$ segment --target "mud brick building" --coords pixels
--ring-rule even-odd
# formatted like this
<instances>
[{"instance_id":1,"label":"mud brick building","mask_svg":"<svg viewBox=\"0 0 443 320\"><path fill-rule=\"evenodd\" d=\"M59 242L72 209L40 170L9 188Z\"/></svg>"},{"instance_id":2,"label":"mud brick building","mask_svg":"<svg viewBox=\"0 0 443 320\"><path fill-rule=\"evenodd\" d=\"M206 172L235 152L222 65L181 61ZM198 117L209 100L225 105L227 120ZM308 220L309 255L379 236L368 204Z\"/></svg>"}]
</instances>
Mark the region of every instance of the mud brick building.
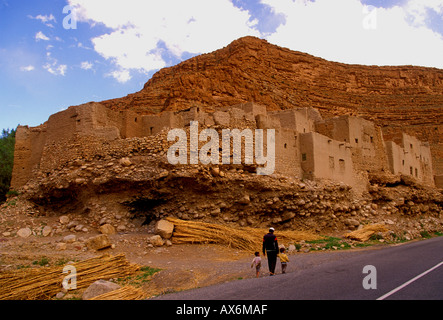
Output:
<instances>
[{"instance_id":1,"label":"mud brick building","mask_svg":"<svg viewBox=\"0 0 443 320\"><path fill-rule=\"evenodd\" d=\"M200 128L275 129L275 173L302 179L326 179L344 183L358 190L366 188L369 174L386 173L410 176L419 183L430 186L435 186L432 165L430 146L409 135L402 133L397 135L383 136L381 129L372 122L358 117L350 116L339 116L324 120L315 108L305 108L268 112L265 106L252 103L240 104L209 111L195 107L176 112L169 111L158 115L141 115L131 111L115 111L98 103L89 103L72 107L51 116L46 123L38 127L19 126L17 130L15 156L12 183L12 188L17 189L26 184L30 179L60 167L75 157L86 157L102 145L118 140L123 141L138 137L153 137L172 128L188 128L191 121L198 121ZM63 146L68 144L76 146L68 149Z\"/></svg>"}]
</instances>

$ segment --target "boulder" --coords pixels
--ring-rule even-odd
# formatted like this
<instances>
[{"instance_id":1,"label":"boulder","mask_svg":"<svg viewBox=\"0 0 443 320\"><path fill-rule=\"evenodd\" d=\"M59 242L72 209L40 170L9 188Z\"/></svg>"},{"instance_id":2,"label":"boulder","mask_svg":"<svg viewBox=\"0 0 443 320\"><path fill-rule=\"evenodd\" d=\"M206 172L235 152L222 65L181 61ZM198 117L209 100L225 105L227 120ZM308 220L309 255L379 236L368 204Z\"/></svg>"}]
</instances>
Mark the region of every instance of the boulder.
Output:
<instances>
[{"instance_id":1,"label":"boulder","mask_svg":"<svg viewBox=\"0 0 443 320\"><path fill-rule=\"evenodd\" d=\"M63 224L68 224L70 220L68 216L64 215L65 216L61 216L59 219L60 223Z\"/></svg>"},{"instance_id":2,"label":"boulder","mask_svg":"<svg viewBox=\"0 0 443 320\"><path fill-rule=\"evenodd\" d=\"M105 225L100 226L99 230L102 234L111 235L116 233L116 231L114 227L112 225L108 224L103 224Z\"/></svg>"},{"instance_id":3,"label":"boulder","mask_svg":"<svg viewBox=\"0 0 443 320\"><path fill-rule=\"evenodd\" d=\"M250 199L249 194L248 196L247 194L243 196L238 202L238 203L243 204L248 204L250 203Z\"/></svg>"},{"instance_id":4,"label":"boulder","mask_svg":"<svg viewBox=\"0 0 443 320\"><path fill-rule=\"evenodd\" d=\"M155 226L155 234L160 236L164 239L170 239L172 236L174 228L174 224L166 220L162 219L163 220L158 221Z\"/></svg>"},{"instance_id":5,"label":"boulder","mask_svg":"<svg viewBox=\"0 0 443 320\"><path fill-rule=\"evenodd\" d=\"M111 243L108 236L104 234L103 234L90 238L86 241L86 247L87 245L88 249L97 250L105 249L106 248L111 247L112 244Z\"/></svg>"},{"instance_id":6,"label":"boulder","mask_svg":"<svg viewBox=\"0 0 443 320\"><path fill-rule=\"evenodd\" d=\"M109 281L103 280L98 280L91 284L84 292L82 296L82 300L88 300L105 293L113 291L118 289L122 287L121 286L115 283Z\"/></svg>"},{"instance_id":7,"label":"boulder","mask_svg":"<svg viewBox=\"0 0 443 320\"><path fill-rule=\"evenodd\" d=\"M66 250L67 248L67 244L62 242L60 242L56 244L55 250L60 251Z\"/></svg>"},{"instance_id":8,"label":"boulder","mask_svg":"<svg viewBox=\"0 0 443 320\"><path fill-rule=\"evenodd\" d=\"M42 236L45 237L49 236L52 231L52 228L49 226L45 226L42 230Z\"/></svg>"},{"instance_id":9,"label":"boulder","mask_svg":"<svg viewBox=\"0 0 443 320\"><path fill-rule=\"evenodd\" d=\"M354 228L358 227L360 224L360 222L358 220L350 218L344 220L344 224L349 227Z\"/></svg>"},{"instance_id":10,"label":"boulder","mask_svg":"<svg viewBox=\"0 0 443 320\"><path fill-rule=\"evenodd\" d=\"M297 215L293 212L286 211L281 217L281 219L283 222L288 221L292 219Z\"/></svg>"},{"instance_id":11,"label":"boulder","mask_svg":"<svg viewBox=\"0 0 443 320\"><path fill-rule=\"evenodd\" d=\"M77 239L76 235L70 234L72 235L68 235L63 238L63 242L68 243L72 243L76 241Z\"/></svg>"},{"instance_id":12,"label":"boulder","mask_svg":"<svg viewBox=\"0 0 443 320\"><path fill-rule=\"evenodd\" d=\"M125 158L120 159L120 161L119 161L122 166L127 167L131 166L132 164L132 163L129 158L125 157Z\"/></svg>"},{"instance_id":13,"label":"boulder","mask_svg":"<svg viewBox=\"0 0 443 320\"><path fill-rule=\"evenodd\" d=\"M360 229L349 233L344 236L347 238L363 242L369 240L373 234L381 232L385 232L389 231L386 226L379 224L375 224L371 225L367 225Z\"/></svg>"},{"instance_id":14,"label":"boulder","mask_svg":"<svg viewBox=\"0 0 443 320\"><path fill-rule=\"evenodd\" d=\"M27 228L22 228L18 230L17 235L20 237L25 238L29 237L32 233L32 230L30 228L26 227Z\"/></svg>"},{"instance_id":15,"label":"boulder","mask_svg":"<svg viewBox=\"0 0 443 320\"><path fill-rule=\"evenodd\" d=\"M155 247L159 247L164 245L164 241L161 237L160 235L155 235L149 238L148 239L148 244L150 244L154 246Z\"/></svg>"},{"instance_id":16,"label":"boulder","mask_svg":"<svg viewBox=\"0 0 443 320\"><path fill-rule=\"evenodd\" d=\"M122 232L126 230L127 229L125 225L123 224L121 224L117 226L117 230L118 232Z\"/></svg>"}]
</instances>

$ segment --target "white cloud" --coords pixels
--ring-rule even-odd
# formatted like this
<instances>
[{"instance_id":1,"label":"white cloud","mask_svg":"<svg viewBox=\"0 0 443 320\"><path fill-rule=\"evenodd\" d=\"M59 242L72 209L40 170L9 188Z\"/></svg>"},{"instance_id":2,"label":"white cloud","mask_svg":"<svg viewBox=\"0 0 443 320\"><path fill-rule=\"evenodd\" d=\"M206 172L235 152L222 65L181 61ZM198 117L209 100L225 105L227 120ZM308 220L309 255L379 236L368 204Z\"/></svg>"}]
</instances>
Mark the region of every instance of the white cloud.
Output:
<instances>
[{"instance_id":1,"label":"white cloud","mask_svg":"<svg viewBox=\"0 0 443 320\"><path fill-rule=\"evenodd\" d=\"M93 65L91 62L85 61L83 62L82 62L80 67L82 67L80 68L84 70L88 70L92 69Z\"/></svg>"},{"instance_id":2,"label":"white cloud","mask_svg":"<svg viewBox=\"0 0 443 320\"><path fill-rule=\"evenodd\" d=\"M43 66L44 70L45 69L50 73L54 75L60 75L65 76L67 69L67 65L57 65L57 63L48 63Z\"/></svg>"},{"instance_id":3,"label":"white cloud","mask_svg":"<svg viewBox=\"0 0 443 320\"><path fill-rule=\"evenodd\" d=\"M78 48L82 48L87 50L91 50L93 49L86 46L81 42L78 42L77 45Z\"/></svg>"},{"instance_id":4,"label":"white cloud","mask_svg":"<svg viewBox=\"0 0 443 320\"><path fill-rule=\"evenodd\" d=\"M117 0L68 0L80 22L88 22L91 26L100 24L112 30L92 39L93 50L114 64L115 68L109 75L121 82L129 81L133 70L146 73L165 67L167 63L163 55L166 51L181 60L185 52L197 54L211 52L227 45L234 40L245 35L261 36L273 43L334 61L372 65L419 65L443 68L443 40L441 35L431 30L426 24L426 19L429 9L443 15L443 0L410 0L401 7L377 8L376 12L375 29L365 28L365 24L372 13L367 11L360 0L314 0L260 0L262 4L268 5L283 23L273 33L261 34L257 31L258 21L252 20L249 12L234 6L231 0L167 0L163 1Z\"/></svg>"},{"instance_id":5,"label":"white cloud","mask_svg":"<svg viewBox=\"0 0 443 320\"><path fill-rule=\"evenodd\" d=\"M65 76L67 71L67 65L63 64L59 64L58 60L52 56L51 52L47 50L46 55L46 57L47 63L42 67L50 73L54 75L58 75Z\"/></svg>"},{"instance_id":6,"label":"white cloud","mask_svg":"<svg viewBox=\"0 0 443 320\"><path fill-rule=\"evenodd\" d=\"M40 31L36 33L35 37L36 41L44 40L45 41L49 41L50 39L41 31Z\"/></svg>"},{"instance_id":7,"label":"white cloud","mask_svg":"<svg viewBox=\"0 0 443 320\"><path fill-rule=\"evenodd\" d=\"M47 15L38 15L34 17L32 15L28 15L28 18L32 19L39 20L44 24L49 27L54 28L54 26L51 22L50 24L51 21L55 23L56 23L56 21L55 17L51 14L49 16Z\"/></svg>"},{"instance_id":8,"label":"white cloud","mask_svg":"<svg viewBox=\"0 0 443 320\"><path fill-rule=\"evenodd\" d=\"M117 70L119 71L114 71L107 74L107 76L111 76L115 78L117 81L121 83L125 83L131 79L130 72L127 70Z\"/></svg>"},{"instance_id":9,"label":"white cloud","mask_svg":"<svg viewBox=\"0 0 443 320\"><path fill-rule=\"evenodd\" d=\"M417 26L421 26L425 25L428 10L432 10L439 14L443 14L443 0L411 0L403 7L409 16L412 20L413 24Z\"/></svg>"},{"instance_id":10,"label":"white cloud","mask_svg":"<svg viewBox=\"0 0 443 320\"><path fill-rule=\"evenodd\" d=\"M366 10L359 0L342 0L338 1L318 0L311 2L300 0L260 0L265 4L269 5L277 13L285 14L286 23L279 26L275 33L266 38L271 42L295 50L304 52L330 60L348 63L375 65L417 65L443 68L443 60L441 56L443 52L443 39L439 34L418 23L424 10L411 10L411 5L419 1L411 0L404 8L397 6L390 8L377 8L375 12ZM371 14L375 14L375 29L368 29L364 27L364 21L372 18ZM430 7L441 8L442 1L427 0ZM409 17L412 13L415 18L415 23L411 25ZM421 8L419 5L413 8Z\"/></svg>"},{"instance_id":11,"label":"white cloud","mask_svg":"<svg viewBox=\"0 0 443 320\"><path fill-rule=\"evenodd\" d=\"M69 4L75 8L77 18L81 21L87 21L92 25L100 23L113 30L110 32L92 39L94 50L107 59L114 62L117 68L116 74L120 80L129 78L128 73L122 71L135 69L145 73L167 66L163 59L161 44L170 52L180 59L184 52L197 53L207 53L225 46L235 39L247 35L260 35L254 28L256 21L250 22L251 16L247 11L237 8L228 0L195 0L185 1L181 0L147 1L129 0L125 1L113 0L69 0Z\"/></svg>"},{"instance_id":12,"label":"white cloud","mask_svg":"<svg viewBox=\"0 0 443 320\"><path fill-rule=\"evenodd\" d=\"M36 68L32 65L28 65L30 66L24 66L19 69L22 71L29 72L34 70Z\"/></svg>"}]
</instances>

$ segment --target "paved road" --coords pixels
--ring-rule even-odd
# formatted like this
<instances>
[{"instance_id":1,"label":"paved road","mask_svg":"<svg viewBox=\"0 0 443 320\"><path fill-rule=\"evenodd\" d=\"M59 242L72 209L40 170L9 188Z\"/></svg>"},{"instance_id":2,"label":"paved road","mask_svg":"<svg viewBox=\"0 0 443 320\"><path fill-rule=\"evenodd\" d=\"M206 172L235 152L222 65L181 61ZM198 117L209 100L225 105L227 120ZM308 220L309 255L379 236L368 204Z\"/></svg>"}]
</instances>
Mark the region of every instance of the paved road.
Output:
<instances>
[{"instance_id":1,"label":"paved road","mask_svg":"<svg viewBox=\"0 0 443 320\"><path fill-rule=\"evenodd\" d=\"M289 273L255 279L245 279L208 287L165 295L155 298L161 300L324 300L373 300L377 299L386 300L398 299L405 300L414 299L443 300L443 236L431 239L393 246L381 249L362 251L356 254L346 255L341 259L323 263L308 269L294 271ZM375 266L376 273L371 270L363 273L364 266ZM363 282L372 285L376 284L376 289L364 289ZM363 281L367 277L372 277L371 281Z\"/></svg>"}]
</instances>

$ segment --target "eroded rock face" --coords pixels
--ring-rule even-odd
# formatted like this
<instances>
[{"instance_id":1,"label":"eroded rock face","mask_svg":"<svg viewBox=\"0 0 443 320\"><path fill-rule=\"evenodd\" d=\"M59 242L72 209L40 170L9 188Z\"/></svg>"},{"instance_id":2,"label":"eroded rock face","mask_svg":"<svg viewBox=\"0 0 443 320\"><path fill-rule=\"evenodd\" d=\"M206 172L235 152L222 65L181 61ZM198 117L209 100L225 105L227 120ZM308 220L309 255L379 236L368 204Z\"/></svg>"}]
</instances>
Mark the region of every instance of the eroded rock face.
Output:
<instances>
[{"instance_id":1,"label":"eroded rock face","mask_svg":"<svg viewBox=\"0 0 443 320\"><path fill-rule=\"evenodd\" d=\"M373 66L349 65L327 61L304 53L293 51L273 45L264 40L252 37L245 37L232 42L229 46L211 53L194 57L176 66L160 70L147 82L141 91L122 98L101 102L106 106L115 110L130 110L140 112L144 114L183 110L193 105L212 109L252 101L267 106L268 110L280 110L298 107L313 107L319 109L324 117L335 115L348 114L358 115L382 125L389 135L400 128L424 141L430 141L437 175L443 173L443 70L432 68L405 66Z\"/></svg>"}]
</instances>

